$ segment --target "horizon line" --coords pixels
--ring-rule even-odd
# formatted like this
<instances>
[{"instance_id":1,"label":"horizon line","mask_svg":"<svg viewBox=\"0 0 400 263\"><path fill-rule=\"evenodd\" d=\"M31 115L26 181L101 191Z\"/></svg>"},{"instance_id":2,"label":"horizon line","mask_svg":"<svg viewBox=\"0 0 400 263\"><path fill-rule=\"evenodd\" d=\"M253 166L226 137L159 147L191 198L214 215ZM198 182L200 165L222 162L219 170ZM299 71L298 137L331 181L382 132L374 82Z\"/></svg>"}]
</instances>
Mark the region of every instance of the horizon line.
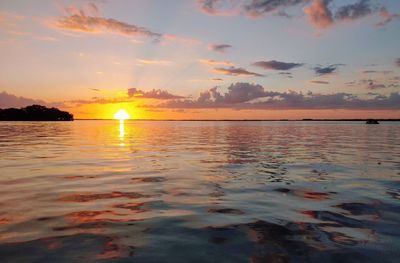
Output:
<instances>
[{"instance_id":1,"label":"horizon line","mask_svg":"<svg viewBox=\"0 0 400 263\"><path fill-rule=\"evenodd\" d=\"M349 119L318 119L308 118L304 118L302 119L124 119L127 121L365 121L373 119L373 120L384 121L400 121L400 118L365 118L361 119L357 118ZM115 121L119 121L121 120L115 119L108 119L92 118L77 118L73 120L90 120Z\"/></svg>"}]
</instances>

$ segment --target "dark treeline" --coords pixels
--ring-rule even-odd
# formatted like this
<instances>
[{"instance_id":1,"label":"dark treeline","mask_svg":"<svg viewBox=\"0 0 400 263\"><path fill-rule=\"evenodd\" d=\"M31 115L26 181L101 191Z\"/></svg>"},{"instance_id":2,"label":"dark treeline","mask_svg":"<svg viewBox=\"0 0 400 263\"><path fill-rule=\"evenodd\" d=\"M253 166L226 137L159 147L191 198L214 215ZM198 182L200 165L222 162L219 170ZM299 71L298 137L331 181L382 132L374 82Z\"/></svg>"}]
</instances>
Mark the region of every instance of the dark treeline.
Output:
<instances>
[{"instance_id":1,"label":"dark treeline","mask_svg":"<svg viewBox=\"0 0 400 263\"><path fill-rule=\"evenodd\" d=\"M19 108L21 109L14 108L0 109L0 121L73 121L73 115L68 112L60 110L56 108L48 108L44 106L38 105L33 105L23 108Z\"/></svg>"}]
</instances>

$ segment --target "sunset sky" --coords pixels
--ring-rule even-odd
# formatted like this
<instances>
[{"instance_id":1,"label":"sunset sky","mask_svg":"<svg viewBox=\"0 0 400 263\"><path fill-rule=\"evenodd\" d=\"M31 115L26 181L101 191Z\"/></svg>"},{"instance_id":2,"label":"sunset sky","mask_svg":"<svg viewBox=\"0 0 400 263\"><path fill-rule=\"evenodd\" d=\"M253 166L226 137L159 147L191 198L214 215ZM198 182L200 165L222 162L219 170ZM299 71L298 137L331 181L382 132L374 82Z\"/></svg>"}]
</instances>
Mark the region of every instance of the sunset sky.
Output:
<instances>
[{"instance_id":1,"label":"sunset sky","mask_svg":"<svg viewBox=\"0 0 400 263\"><path fill-rule=\"evenodd\" d=\"M0 108L27 106L36 103L60 108L74 114L75 118L111 118L116 111L123 108L135 119L287 119L312 118L400 118L400 1L394 0L201 0L122 0L72 1L52 0L46 1L0 0Z\"/></svg>"}]
</instances>

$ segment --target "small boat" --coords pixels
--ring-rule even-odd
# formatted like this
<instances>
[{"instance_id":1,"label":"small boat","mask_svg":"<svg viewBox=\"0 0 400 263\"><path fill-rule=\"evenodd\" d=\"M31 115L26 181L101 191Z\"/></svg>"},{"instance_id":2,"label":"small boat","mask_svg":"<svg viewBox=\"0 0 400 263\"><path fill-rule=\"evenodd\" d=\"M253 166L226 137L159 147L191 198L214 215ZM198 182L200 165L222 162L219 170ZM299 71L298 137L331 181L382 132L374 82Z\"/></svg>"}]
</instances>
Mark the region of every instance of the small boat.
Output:
<instances>
[{"instance_id":1,"label":"small boat","mask_svg":"<svg viewBox=\"0 0 400 263\"><path fill-rule=\"evenodd\" d=\"M366 124L378 124L380 123L376 120L372 119L368 119L366 122Z\"/></svg>"}]
</instances>

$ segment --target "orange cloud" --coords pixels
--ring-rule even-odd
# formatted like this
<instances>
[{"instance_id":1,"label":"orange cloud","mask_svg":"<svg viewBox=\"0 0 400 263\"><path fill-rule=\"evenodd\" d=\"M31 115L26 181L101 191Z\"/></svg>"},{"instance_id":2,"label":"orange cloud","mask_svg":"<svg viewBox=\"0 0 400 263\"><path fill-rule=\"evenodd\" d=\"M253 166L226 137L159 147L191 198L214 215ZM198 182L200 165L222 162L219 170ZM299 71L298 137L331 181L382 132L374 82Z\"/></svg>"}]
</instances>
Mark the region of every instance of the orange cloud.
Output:
<instances>
[{"instance_id":1,"label":"orange cloud","mask_svg":"<svg viewBox=\"0 0 400 263\"><path fill-rule=\"evenodd\" d=\"M123 22L110 18L101 17L98 7L94 4L90 4L81 9L74 7L68 7L64 9L68 16L61 17L54 21L51 21L50 26L57 28L74 31L78 31L88 33L102 33L106 32L125 36L136 37L147 37L158 41L162 37L161 33L154 32L147 28Z\"/></svg>"},{"instance_id":2,"label":"orange cloud","mask_svg":"<svg viewBox=\"0 0 400 263\"><path fill-rule=\"evenodd\" d=\"M172 62L171 61L163 60L144 59L137 59L137 62L141 64L150 65L170 65Z\"/></svg>"},{"instance_id":3,"label":"orange cloud","mask_svg":"<svg viewBox=\"0 0 400 263\"><path fill-rule=\"evenodd\" d=\"M83 15L72 15L70 16L61 18L57 21L56 26L60 28L69 30L78 31L89 33L103 32L107 32L119 34L127 36L139 36L152 38L158 40L162 35L158 33L153 32L145 28L125 23L114 19L110 19L99 17L94 17Z\"/></svg>"},{"instance_id":4,"label":"orange cloud","mask_svg":"<svg viewBox=\"0 0 400 263\"><path fill-rule=\"evenodd\" d=\"M232 64L231 62L227 61L218 60L208 59L200 59L199 62L203 64L210 65L218 65L231 66Z\"/></svg>"},{"instance_id":5,"label":"orange cloud","mask_svg":"<svg viewBox=\"0 0 400 263\"><path fill-rule=\"evenodd\" d=\"M304 11L310 23L315 27L320 29L324 29L329 27L333 25L334 24L334 20L331 12L328 7L330 0L313 0L312 4L304 9Z\"/></svg>"}]
</instances>

